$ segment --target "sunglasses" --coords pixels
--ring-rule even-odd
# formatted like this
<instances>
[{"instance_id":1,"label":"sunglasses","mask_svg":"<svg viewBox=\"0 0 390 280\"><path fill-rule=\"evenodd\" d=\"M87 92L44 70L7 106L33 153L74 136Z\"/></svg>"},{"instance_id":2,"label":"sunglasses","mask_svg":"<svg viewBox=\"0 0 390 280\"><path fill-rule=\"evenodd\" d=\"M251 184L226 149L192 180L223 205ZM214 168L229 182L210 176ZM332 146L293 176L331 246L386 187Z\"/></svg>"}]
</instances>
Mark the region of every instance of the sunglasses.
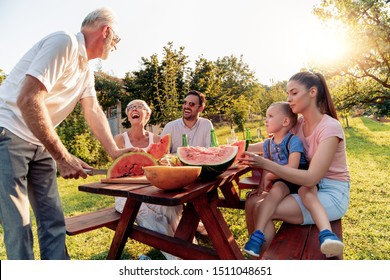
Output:
<instances>
[{"instance_id":1,"label":"sunglasses","mask_svg":"<svg viewBox=\"0 0 390 280\"><path fill-rule=\"evenodd\" d=\"M196 104L193 102L188 102L184 100L182 104L183 106L187 105L191 107L191 108L195 106L196 106L200 107L201 105Z\"/></svg>"}]
</instances>

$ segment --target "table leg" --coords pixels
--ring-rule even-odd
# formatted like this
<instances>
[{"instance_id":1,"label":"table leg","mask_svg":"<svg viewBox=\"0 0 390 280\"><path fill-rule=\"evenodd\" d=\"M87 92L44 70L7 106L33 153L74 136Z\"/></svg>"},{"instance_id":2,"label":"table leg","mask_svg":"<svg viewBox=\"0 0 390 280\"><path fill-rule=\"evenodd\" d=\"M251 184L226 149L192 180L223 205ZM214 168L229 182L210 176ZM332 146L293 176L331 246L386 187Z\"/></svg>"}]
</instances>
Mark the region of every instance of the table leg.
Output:
<instances>
[{"instance_id":1,"label":"table leg","mask_svg":"<svg viewBox=\"0 0 390 280\"><path fill-rule=\"evenodd\" d=\"M183 212L178 226L175 232L174 237L177 238L191 242L193 241L197 227L199 223L200 219L195 210L193 205L190 203L185 204L187 205L183 205Z\"/></svg>"},{"instance_id":2,"label":"table leg","mask_svg":"<svg viewBox=\"0 0 390 280\"><path fill-rule=\"evenodd\" d=\"M121 255L128 238L130 229L131 230L140 207L141 202L128 198L125 205L118 224L116 228L113 240L111 244L107 259L119 259Z\"/></svg>"},{"instance_id":3,"label":"table leg","mask_svg":"<svg viewBox=\"0 0 390 280\"><path fill-rule=\"evenodd\" d=\"M217 207L218 193L216 189L208 194L202 195L192 201L193 204L208 233L209 238L210 238L217 253L220 259L244 259L244 258L221 212Z\"/></svg>"},{"instance_id":4,"label":"table leg","mask_svg":"<svg viewBox=\"0 0 390 280\"><path fill-rule=\"evenodd\" d=\"M231 182L221 185L220 188L220 189L226 201L226 205L223 206L226 207L237 209L241 209L242 207L242 203L238 194L232 182Z\"/></svg>"}]
</instances>

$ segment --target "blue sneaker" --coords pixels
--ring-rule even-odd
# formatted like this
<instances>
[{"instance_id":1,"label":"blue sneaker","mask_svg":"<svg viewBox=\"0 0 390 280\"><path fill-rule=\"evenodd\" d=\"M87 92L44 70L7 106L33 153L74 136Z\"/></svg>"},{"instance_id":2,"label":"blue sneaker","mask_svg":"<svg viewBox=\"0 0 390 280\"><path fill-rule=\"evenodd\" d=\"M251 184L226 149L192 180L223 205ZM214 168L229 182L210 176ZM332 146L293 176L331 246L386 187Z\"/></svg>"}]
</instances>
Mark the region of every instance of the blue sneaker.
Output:
<instances>
[{"instance_id":1,"label":"blue sneaker","mask_svg":"<svg viewBox=\"0 0 390 280\"><path fill-rule=\"evenodd\" d=\"M138 260L151 260L151 258L149 256L142 254L138 257Z\"/></svg>"},{"instance_id":2,"label":"blue sneaker","mask_svg":"<svg viewBox=\"0 0 390 280\"><path fill-rule=\"evenodd\" d=\"M260 230L256 230L256 231L252 233L250 237L248 242L246 243L244 247L244 251L249 254L256 257L259 257L260 249L265 240L264 235Z\"/></svg>"},{"instance_id":3,"label":"blue sneaker","mask_svg":"<svg viewBox=\"0 0 390 280\"><path fill-rule=\"evenodd\" d=\"M326 230L322 230L319 234L320 248L321 252L326 255L327 258L342 255L344 246L342 242L340 240L334 233L327 229Z\"/></svg>"}]
</instances>

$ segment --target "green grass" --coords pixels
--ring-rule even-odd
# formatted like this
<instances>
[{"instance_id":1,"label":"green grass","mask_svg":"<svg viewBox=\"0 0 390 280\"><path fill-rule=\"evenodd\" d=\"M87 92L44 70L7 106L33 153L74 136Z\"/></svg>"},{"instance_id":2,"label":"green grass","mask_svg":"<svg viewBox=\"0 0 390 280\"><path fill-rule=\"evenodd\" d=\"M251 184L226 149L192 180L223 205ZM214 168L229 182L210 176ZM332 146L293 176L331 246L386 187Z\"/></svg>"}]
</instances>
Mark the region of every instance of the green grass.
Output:
<instances>
[{"instance_id":1,"label":"green grass","mask_svg":"<svg viewBox=\"0 0 390 280\"><path fill-rule=\"evenodd\" d=\"M388 179L390 156L389 141L390 137L390 123L379 123L363 117L349 120L350 127L345 129L347 140L347 156L351 177L351 199L350 206L343 220L343 235L345 247L344 259L351 260L379 260L390 259L390 241L389 237L390 229L390 190ZM99 180L100 177L94 176L84 180L69 180L59 179L59 188L63 204L65 216L70 216L110 206L114 204L114 199L106 196L96 195L79 192L77 186L84 183ZM87 233L67 237L67 245L71 258L83 260L94 259L105 259L113 236L113 231L104 228ZM228 223L233 234L240 247L246 242L247 236L244 212L240 210L222 209L223 214ZM121 259L136 259L141 254L147 254L153 259L165 259L159 251L130 239L125 248ZM230 127L221 127L216 130L220 144L225 144L226 138L230 132ZM3 230L0 226L0 259L7 259L3 242ZM259 123L249 123L254 140ZM36 258L39 258L39 250L35 236L35 250ZM208 239L198 237L199 243L208 244ZM243 133L237 133L238 139L243 139ZM35 221L32 228L36 231Z\"/></svg>"}]
</instances>

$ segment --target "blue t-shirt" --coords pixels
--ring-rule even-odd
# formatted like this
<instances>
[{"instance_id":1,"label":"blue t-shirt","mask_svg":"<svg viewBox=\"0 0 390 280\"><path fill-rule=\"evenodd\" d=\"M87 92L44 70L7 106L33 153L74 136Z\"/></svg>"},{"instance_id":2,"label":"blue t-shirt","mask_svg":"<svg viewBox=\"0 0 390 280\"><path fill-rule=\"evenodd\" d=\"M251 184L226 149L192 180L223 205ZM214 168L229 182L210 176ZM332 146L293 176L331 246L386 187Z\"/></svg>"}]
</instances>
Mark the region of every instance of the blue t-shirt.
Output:
<instances>
[{"instance_id":1,"label":"blue t-shirt","mask_svg":"<svg viewBox=\"0 0 390 280\"><path fill-rule=\"evenodd\" d=\"M289 163L288 162L289 153L297 152L301 152L300 164L308 164L304 154L304 148L302 142L298 136L292 135L289 142L288 140L291 134L290 131L284 138L280 144L276 144L273 140L273 138L267 139L265 140L263 145L264 157L270 159L275 162L281 165L285 165ZM271 151L271 157L270 155L269 146ZM288 143L288 150L287 147L287 141Z\"/></svg>"}]
</instances>

